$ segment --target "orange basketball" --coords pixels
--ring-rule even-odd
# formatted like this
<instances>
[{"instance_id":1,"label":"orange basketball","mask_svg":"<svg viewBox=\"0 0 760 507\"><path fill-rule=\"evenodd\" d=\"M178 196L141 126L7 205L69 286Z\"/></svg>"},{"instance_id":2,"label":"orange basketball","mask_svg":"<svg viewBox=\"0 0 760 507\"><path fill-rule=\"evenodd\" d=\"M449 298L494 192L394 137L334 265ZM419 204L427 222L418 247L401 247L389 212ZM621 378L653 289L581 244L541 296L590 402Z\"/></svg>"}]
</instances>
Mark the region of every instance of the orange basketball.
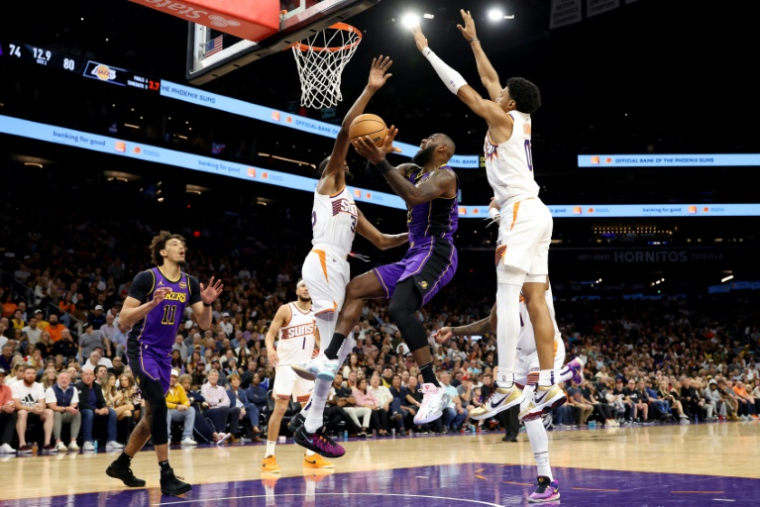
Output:
<instances>
[{"instance_id":1,"label":"orange basketball","mask_svg":"<svg viewBox=\"0 0 760 507\"><path fill-rule=\"evenodd\" d=\"M349 130L349 136L351 140L365 136L370 136L377 146L381 146L388 132L388 129L383 119L376 115L370 114L364 114L357 117L352 123Z\"/></svg>"}]
</instances>

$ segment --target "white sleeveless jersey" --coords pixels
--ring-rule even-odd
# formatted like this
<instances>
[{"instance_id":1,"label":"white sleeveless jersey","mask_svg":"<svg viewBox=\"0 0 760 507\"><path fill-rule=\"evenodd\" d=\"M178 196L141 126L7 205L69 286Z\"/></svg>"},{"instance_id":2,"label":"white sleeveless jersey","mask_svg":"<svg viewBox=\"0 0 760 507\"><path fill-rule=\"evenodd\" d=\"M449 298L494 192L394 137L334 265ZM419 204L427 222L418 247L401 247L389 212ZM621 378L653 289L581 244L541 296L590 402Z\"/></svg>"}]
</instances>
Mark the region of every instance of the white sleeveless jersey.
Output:
<instances>
[{"instance_id":1,"label":"white sleeveless jersey","mask_svg":"<svg viewBox=\"0 0 760 507\"><path fill-rule=\"evenodd\" d=\"M513 121L513 130L511 138L497 146L490 141L490 133L486 136L484 148L485 164L488 181L494 192L494 196L501 207L533 197L538 197L539 187L534 178L531 145L531 116L517 111L510 111L509 115Z\"/></svg>"},{"instance_id":2,"label":"white sleeveless jersey","mask_svg":"<svg viewBox=\"0 0 760 507\"><path fill-rule=\"evenodd\" d=\"M521 294L520 299L520 309L521 329L517 345L520 355L528 355L536 352L535 334L532 326L527 307ZM553 298L551 288L546 291L545 296L555 330L555 354L557 349L556 342L562 340L561 334L558 328L556 320L555 311L553 304Z\"/></svg>"},{"instance_id":3,"label":"white sleeveless jersey","mask_svg":"<svg viewBox=\"0 0 760 507\"><path fill-rule=\"evenodd\" d=\"M289 365L310 359L315 346L315 338L316 320L312 310L305 312L299 309L295 303L292 302L287 305L291 313L291 317L287 324L280 329L279 334L279 339L277 343L276 348L280 365Z\"/></svg>"},{"instance_id":4,"label":"white sleeveless jersey","mask_svg":"<svg viewBox=\"0 0 760 507\"><path fill-rule=\"evenodd\" d=\"M332 196L323 195L316 191L314 195L312 218L313 238L312 244L316 247L321 246L332 247L336 254L346 258L351 251L358 220L358 211L354 201L346 186L342 191Z\"/></svg>"}]
</instances>

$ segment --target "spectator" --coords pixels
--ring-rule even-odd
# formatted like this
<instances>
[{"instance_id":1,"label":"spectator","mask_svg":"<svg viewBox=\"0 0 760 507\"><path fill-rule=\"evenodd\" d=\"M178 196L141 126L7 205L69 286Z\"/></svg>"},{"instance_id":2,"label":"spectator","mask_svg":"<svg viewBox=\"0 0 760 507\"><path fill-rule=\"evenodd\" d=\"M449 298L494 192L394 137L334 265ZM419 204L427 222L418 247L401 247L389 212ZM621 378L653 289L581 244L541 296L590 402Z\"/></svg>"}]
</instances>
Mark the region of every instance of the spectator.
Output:
<instances>
[{"instance_id":1,"label":"spectator","mask_svg":"<svg viewBox=\"0 0 760 507\"><path fill-rule=\"evenodd\" d=\"M185 365L181 357L180 353L177 349L173 349L171 355L172 353L171 363L171 367L178 370L180 374L185 374Z\"/></svg>"},{"instance_id":2,"label":"spectator","mask_svg":"<svg viewBox=\"0 0 760 507\"><path fill-rule=\"evenodd\" d=\"M341 373L336 373L336 375L331 392L330 399L334 399L334 405L343 409L350 418L359 431L355 434L359 436L366 437L367 435L364 429L369 428L372 413L371 409L364 407L357 407L355 399L351 388L343 386L343 377ZM358 421L360 416L363 422Z\"/></svg>"},{"instance_id":3,"label":"spectator","mask_svg":"<svg viewBox=\"0 0 760 507\"><path fill-rule=\"evenodd\" d=\"M256 360L253 358L249 358L247 362L247 370L242 374L241 379L241 388L245 389L247 390L250 386L257 369L256 364Z\"/></svg>"},{"instance_id":4,"label":"spectator","mask_svg":"<svg viewBox=\"0 0 760 507\"><path fill-rule=\"evenodd\" d=\"M179 351L180 358L183 363L187 361L188 353L188 348L186 344L185 346L184 339L182 334L178 334L175 339L175 343L172 347L172 351Z\"/></svg>"},{"instance_id":5,"label":"spectator","mask_svg":"<svg viewBox=\"0 0 760 507\"><path fill-rule=\"evenodd\" d=\"M112 343L115 336L119 331L118 327L114 324L115 316L110 312L104 316L106 321L99 329L99 330L105 337L108 341Z\"/></svg>"},{"instance_id":6,"label":"spectator","mask_svg":"<svg viewBox=\"0 0 760 507\"><path fill-rule=\"evenodd\" d=\"M191 376L192 382L192 386L193 390L199 390L206 382L205 365L201 361L196 367Z\"/></svg>"},{"instance_id":7,"label":"spectator","mask_svg":"<svg viewBox=\"0 0 760 507\"><path fill-rule=\"evenodd\" d=\"M116 355L113 359L112 364L112 368L109 368L108 371L114 374L118 377L125 371L125 366L120 356Z\"/></svg>"},{"instance_id":8,"label":"spectator","mask_svg":"<svg viewBox=\"0 0 760 507\"><path fill-rule=\"evenodd\" d=\"M117 387L117 376L106 372L101 386L104 398L109 409L113 409L116 413L118 422L126 419L130 421L129 427L131 427L131 420L135 407L124 399L124 392Z\"/></svg>"},{"instance_id":9,"label":"spectator","mask_svg":"<svg viewBox=\"0 0 760 507\"><path fill-rule=\"evenodd\" d=\"M167 425L171 429L172 422L183 422L183 430L181 444L183 446L196 446L197 442L193 438L193 431L195 423L196 412L191 408L191 404L183 387L178 381L180 374L177 369L172 369L170 379L170 388L166 396L166 401L168 410Z\"/></svg>"},{"instance_id":10,"label":"spectator","mask_svg":"<svg viewBox=\"0 0 760 507\"><path fill-rule=\"evenodd\" d=\"M192 390L191 379L190 375L186 374L178 377L178 382L184 389L191 404L191 409L195 412L194 425L194 429L206 442L221 445L231 436L227 433L218 433L208 419L201 414L201 408L205 403L200 392L196 390Z\"/></svg>"},{"instance_id":11,"label":"spectator","mask_svg":"<svg viewBox=\"0 0 760 507\"><path fill-rule=\"evenodd\" d=\"M43 331L40 336L40 341L35 345L40 352L41 359L46 359L54 355L54 346L51 339L50 335L47 331Z\"/></svg>"},{"instance_id":12,"label":"spectator","mask_svg":"<svg viewBox=\"0 0 760 507\"><path fill-rule=\"evenodd\" d=\"M102 356L102 349L98 347L90 353L87 360L85 364L82 365L82 369L96 370L98 366L103 366L107 369L113 367L113 363L107 358Z\"/></svg>"},{"instance_id":13,"label":"spectator","mask_svg":"<svg viewBox=\"0 0 760 507\"><path fill-rule=\"evenodd\" d=\"M14 330L18 330L20 331L24 329L27 325L21 309L17 309L14 313L12 318L10 322Z\"/></svg>"},{"instance_id":14,"label":"spectator","mask_svg":"<svg viewBox=\"0 0 760 507\"><path fill-rule=\"evenodd\" d=\"M139 420L140 416L141 398L135 385L134 378L131 374L123 373L119 375L118 390L122 397L122 404L132 405L132 417L134 421Z\"/></svg>"},{"instance_id":15,"label":"spectator","mask_svg":"<svg viewBox=\"0 0 760 507\"><path fill-rule=\"evenodd\" d=\"M747 392L742 381L736 381L733 390L737 398L741 404L743 414L741 416L742 420L759 419L755 412L755 406L754 399Z\"/></svg>"},{"instance_id":16,"label":"spectator","mask_svg":"<svg viewBox=\"0 0 760 507\"><path fill-rule=\"evenodd\" d=\"M114 357L124 357L126 351L127 343L127 339L129 334L130 328L127 327L119 323L116 326L117 330L116 331L111 339L111 343L114 349Z\"/></svg>"},{"instance_id":17,"label":"spectator","mask_svg":"<svg viewBox=\"0 0 760 507\"><path fill-rule=\"evenodd\" d=\"M117 442L117 416L115 410L108 408L100 384L94 382L95 376L93 370L83 370L81 380L75 384L78 393L80 411L82 415L83 451L94 451L93 438L93 428L96 420L105 422L107 431L107 441L106 450L110 451L123 449L123 445Z\"/></svg>"},{"instance_id":18,"label":"spectator","mask_svg":"<svg viewBox=\"0 0 760 507\"><path fill-rule=\"evenodd\" d=\"M455 432L459 431L467 422L468 418L468 412L463 408L456 388L450 385L451 379L451 374L447 371L439 372L439 380L446 391L450 398L449 405L445 408L442 416L444 425L447 430Z\"/></svg>"},{"instance_id":19,"label":"spectator","mask_svg":"<svg viewBox=\"0 0 760 507\"><path fill-rule=\"evenodd\" d=\"M99 347L110 356L110 345L101 331L95 331L92 322L88 322L84 328L84 333L79 338L79 358L83 361L90 356L95 349Z\"/></svg>"},{"instance_id":20,"label":"spectator","mask_svg":"<svg viewBox=\"0 0 760 507\"><path fill-rule=\"evenodd\" d=\"M61 332L61 339L55 343L53 350L56 355L61 355L67 359L76 357L78 351L78 347L74 342L71 333L68 329L63 329Z\"/></svg>"},{"instance_id":21,"label":"spectator","mask_svg":"<svg viewBox=\"0 0 760 507\"><path fill-rule=\"evenodd\" d=\"M32 453L31 446L27 445L26 436L27 424L29 420L37 420L43 424L44 434L44 451L50 453L58 452L51 442L54 424L53 412L46 405L44 389L40 383L35 382L36 374L36 369L27 365L24 369L23 381L15 383L12 387L12 394L18 419L16 427L19 443L18 454L23 455L28 455Z\"/></svg>"},{"instance_id":22,"label":"spectator","mask_svg":"<svg viewBox=\"0 0 760 507\"><path fill-rule=\"evenodd\" d=\"M230 407L230 400L225 389L218 384L219 378L219 374L216 369L212 369L208 375L208 382L202 386L201 391L204 400L208 407L204 414L212 422L218 433L224 433L229 421L230 427L230 432L233 436L237 434L238 430L240 409Z\"/></svg>"},{"instance_id":23,"label":"spectator","mask_svg":"<svg viewBox=\"0 0 760 507\"><path fill-rule=\"evenodd\" d=\"M393 396L388 388L380 385L380 376L376 373L371 376L369 389L381 410L378 415L380 420L381 428L378 433L381 435L386 435L391 424L397 424L399 429L404 429L401 422L402 417L400 405L401 400Z\"/></svg>"},{"instance_id":24,"label":"spectator","mask_svg":"<svg viewBox=\"0 0 760 507\"><path fill-rule=\"evenodd\" d=\"M41 384L42 384L43 388L46 392L47 397L47 390L55 385L58 379L57 371L53 368L48 368L43 372ZM69 382L70 384L70 377Z\"/></svg>"},{"instance_id":25,"label":"spectator","mask_svg":"<svg viewBox=\"0 0 760 507\"><path fill-rule=\"evenodd\" d=\"M259 426L259 410L248 398L246 392L241 387L241 378L239 374L234 373L228 377L231 386L227 390L231 406L236 407L240 410L240 418L242 419L247 416L250 422L252 432L250 436L251 440L255 442L260 442L262 438L258 437L261 432Z\"/></svg>"},{"instance_id":26,"label":"spectator","mask_svg":"<svg viewBox=\"0 0 760 507\"><path fill-rule=\"evenodd\" d=\"M12 371L12 365L13 351L14 347L12 344L6 343L2 349L2 355L0 355L0 367L6 371Z\"/></svg>"},{"instance_id":27,"label":"spectator","mask_svg":"<svg viewBox=\"0 0 760 507\"><path fill-rule=\"evenodd\" d=\"M261 386L261 375L258 373L254 373L250 385L246 390L246 396L251 404L257 407L259 413L265 413L267 410L267 390ZM241 389L242 387L242 380L241 382Z\"/></svg>"},{"instance_id":28,"label":"spectator","mask_svg":"<svg viewBox=\"0 0 760 507\"><path fill-rule=\"evenodd\" d=\"M49 334L52 343L54 344L61 340L63 330L67 328L58 321L58 316L54 313L52 313L49 318L50 320L48 326L43 329L45 331Z\"/></svg>"},{"instance_id":29,"label":"spectator","mask_svg":"<svg viewBox=\"0 0 760 507\"><path fill-rule=\"evenodd\" d=\"M357 407L364 407L370 409L370 426L362 426L359 436L367 437L370 428L376 431L383 429L387 430L387 412L383 411L382 415L386 417L386 423L385 428L381 425L380 421L381 409L378 405L371 391L367 390L367 380L364 378L358 381L358 385L352 388L352 393ZM350 373L355 375L355 372Z\"/></svg>"},{"instance_id":30,"label":"spectator","mask_svg":"<svg viewBox=\"0 0 760 507\"><path fill-rule=\"evenodd\" d=\"M16 450L11 445L13 437L13 432L16 426L17 416L16 409L11 388L5 384L6 370L0 366L0 454L16 454Z\"/></svg>"},{"instance_id":31,"label":"spectator","mask_svg":"<svg viewBox=\"0 0 760 507\"><path fill-rule=\"evenodd\" d=\"M106 317L104 314L104 309L102 305L96 305L93 310L93 311L88 314L87 320L88 324L92 325L95 330L99 330L107 322Z\"/></svg>"},{"instance_id":32,"label":"spectator","mask_svg":"<svg viewBox=\"0 0 760 507\"><path fill-rule=\"evenodd\" d=\"M28 325L22 329L22 333L26 335L27 343L34 345L39 341L42 330L38 325L38 319L32 316L29 320Z\"/></svg>"},{"instance_id":33,"label":"spectator","mask_svg":"<svg viewBox=\"0 0 760 507\"><path fill-rule=\"evenodd\" d=\"M81 414L78 409L79 400L76 388L71 383L69 373L64 371L58 374L57 382L46 389L46 400L48 408L53 411L54 423L54 427L53 432L56 443L57 450L61 452L72 451L79 451L79 447L76 442L81 426ZM70 441L68 447L61 441L62 424L70 424Z\"/></svg>"}]
</instances>

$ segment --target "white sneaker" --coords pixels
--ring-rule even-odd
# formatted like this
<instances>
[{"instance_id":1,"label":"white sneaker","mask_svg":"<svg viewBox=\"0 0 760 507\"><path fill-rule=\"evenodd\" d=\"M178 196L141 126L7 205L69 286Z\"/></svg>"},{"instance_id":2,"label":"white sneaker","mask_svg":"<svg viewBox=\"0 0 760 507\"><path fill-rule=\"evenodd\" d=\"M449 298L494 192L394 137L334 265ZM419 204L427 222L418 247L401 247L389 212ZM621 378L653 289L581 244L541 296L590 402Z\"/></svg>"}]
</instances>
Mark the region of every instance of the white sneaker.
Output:
<instances>
[{"instance_id":1,"label":"white sneaker","mask_svg":"<svg viewBox=\"0 0 760 507\"><path fill-rule=\"evenodd\" d=\"M7 444L2 444L2 446L0 446L0 454L11 454L15 455L16 454L16 450L6 443Z\"/></svg>"},{"instance_id":2,"label":"white sneaker","mask_svg":"<svg viewBox=\"0 0 760 507\"><path fill-rule=\"evenodd\" d=\"M291 366L297 375L307 380L313 380L317 378L331 382L333 381L339 367L338 360L332 360L327 358L324 354L320 354L315 358L308 361L296 364Z\"/></svg>"},{"instance_id":3,"label":"white sneaker","mask_svg":"<svg viewBox=\"0 0 760 507\"><path fill-rule=\"evenodd\" d=\"M225 441L231 437L231 434L227 433L222 433L218 435L220 436L219 440L216 443L217 446L219 446L223 445Z\"/></svg>"},{"instance_id":4,"label":"white sneaker","mask_svg":"<svg viewBox=\"0 0 760 507\"><path fill-rule=\"evenodd\" d=\"M532 401L528 405L518 416L519 420L522 420L526 417L541 414L548 411L551 411L565 403L566 397L561 389L555 383L551 386L538 386L534 392L534 396Z\"/></svg>"},{"instance_id":5,"label":"white sneaker","mask_svg":"<svg viewBox=\"0 0 760 507\"><path fill-rule=\"evenodd\" d=\"M106 451L119 450L123 449L124 445L119 443L115 441L112 441L107 443L106 447Z\"/></svg>"},{"instance_id":6,"label":"white sneaker","mask_svg":"<svg viewBox=\"0 0 760 507\"><path fill-rule=\"evenodd\" d=\"M89 442L84 442L83 447L83 451L94 451L95 449L93 442L91 442L87 441Z\"/></svg>"},{"instance_id":7,"label":"white sneaker","mask_svg":"<svg viewBox=\"0 0 760 507\"><path fill-rule=\"evenodd\" d=\"M442 411L450 404L450 397L445 391L444 387L437 387L431 383L424 383L419 391L424 394L422 403L417 413L414 417L414 424L419 425L426 424L436 420L442 415Z\"/></svg>"},{"instance_id":8,"label":"white sneaker","mask_svg":"<svg viewBox=\"0 0 760 507\"><path fill-rule=\"evenodd\" d=\"M60 452L67 452L68 448L67 447L63 442L59 442L56 446L56 450Z\"/></svg>"},{"instance_id":9,"label":"white sneaker","mask_svg":"<svg viewBox=\"0 0 760 507\"><path fill-rule=\"evenodd\" d=\"M188 437L182 440L181 443L182 446L197 446L197 442L193 439Z\"/></svg>"},{"instance_id":10,"label":"white sneaker","mask_svg":"<svg viewBox=\"0 0 760 507\"><path fill-rule=\"evenodd\" d=\"M522 391L515 385L509 388L503 387L496 387L489 397L481 406L474 409L470 414L470 418L476 420L484 420L489 418L516 405L520 405L524 398Z\"/></svg>"},{"instance_id":11,"label":"white sneaker","mask_svg":"<svg viewBox=\"0 0 760 507\"><path fill-rule=\"evenodd\" d=\"M79 451L80 449L81 448L77 445L76 441L73 441L69 444L68 449L70 451Z\"/></svg>"}]
</instances>

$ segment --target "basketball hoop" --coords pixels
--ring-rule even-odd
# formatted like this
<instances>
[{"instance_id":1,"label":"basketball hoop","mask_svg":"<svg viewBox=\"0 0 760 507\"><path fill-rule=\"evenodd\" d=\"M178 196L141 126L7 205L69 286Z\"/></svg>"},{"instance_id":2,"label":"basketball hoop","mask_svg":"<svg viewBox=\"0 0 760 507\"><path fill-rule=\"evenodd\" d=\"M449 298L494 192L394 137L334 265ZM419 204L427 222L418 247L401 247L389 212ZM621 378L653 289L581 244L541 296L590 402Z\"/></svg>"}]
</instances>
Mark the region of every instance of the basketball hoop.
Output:
<instances>
[{"instance_id":1,"label":"basketball hoop","mask_svg":"<svg viewBox=\"0 0 760 507\"><path fill-rule=\"evenodd\" d=\"M333 107L343 99L340 89L342 72L345 66L351 59L362 39L362 33L354 27L344 23L337 23L299 43L294 44L292 48L296 60L302 91L301 105L310 108L318 108Z\"/></svg>"}]
</instances>

